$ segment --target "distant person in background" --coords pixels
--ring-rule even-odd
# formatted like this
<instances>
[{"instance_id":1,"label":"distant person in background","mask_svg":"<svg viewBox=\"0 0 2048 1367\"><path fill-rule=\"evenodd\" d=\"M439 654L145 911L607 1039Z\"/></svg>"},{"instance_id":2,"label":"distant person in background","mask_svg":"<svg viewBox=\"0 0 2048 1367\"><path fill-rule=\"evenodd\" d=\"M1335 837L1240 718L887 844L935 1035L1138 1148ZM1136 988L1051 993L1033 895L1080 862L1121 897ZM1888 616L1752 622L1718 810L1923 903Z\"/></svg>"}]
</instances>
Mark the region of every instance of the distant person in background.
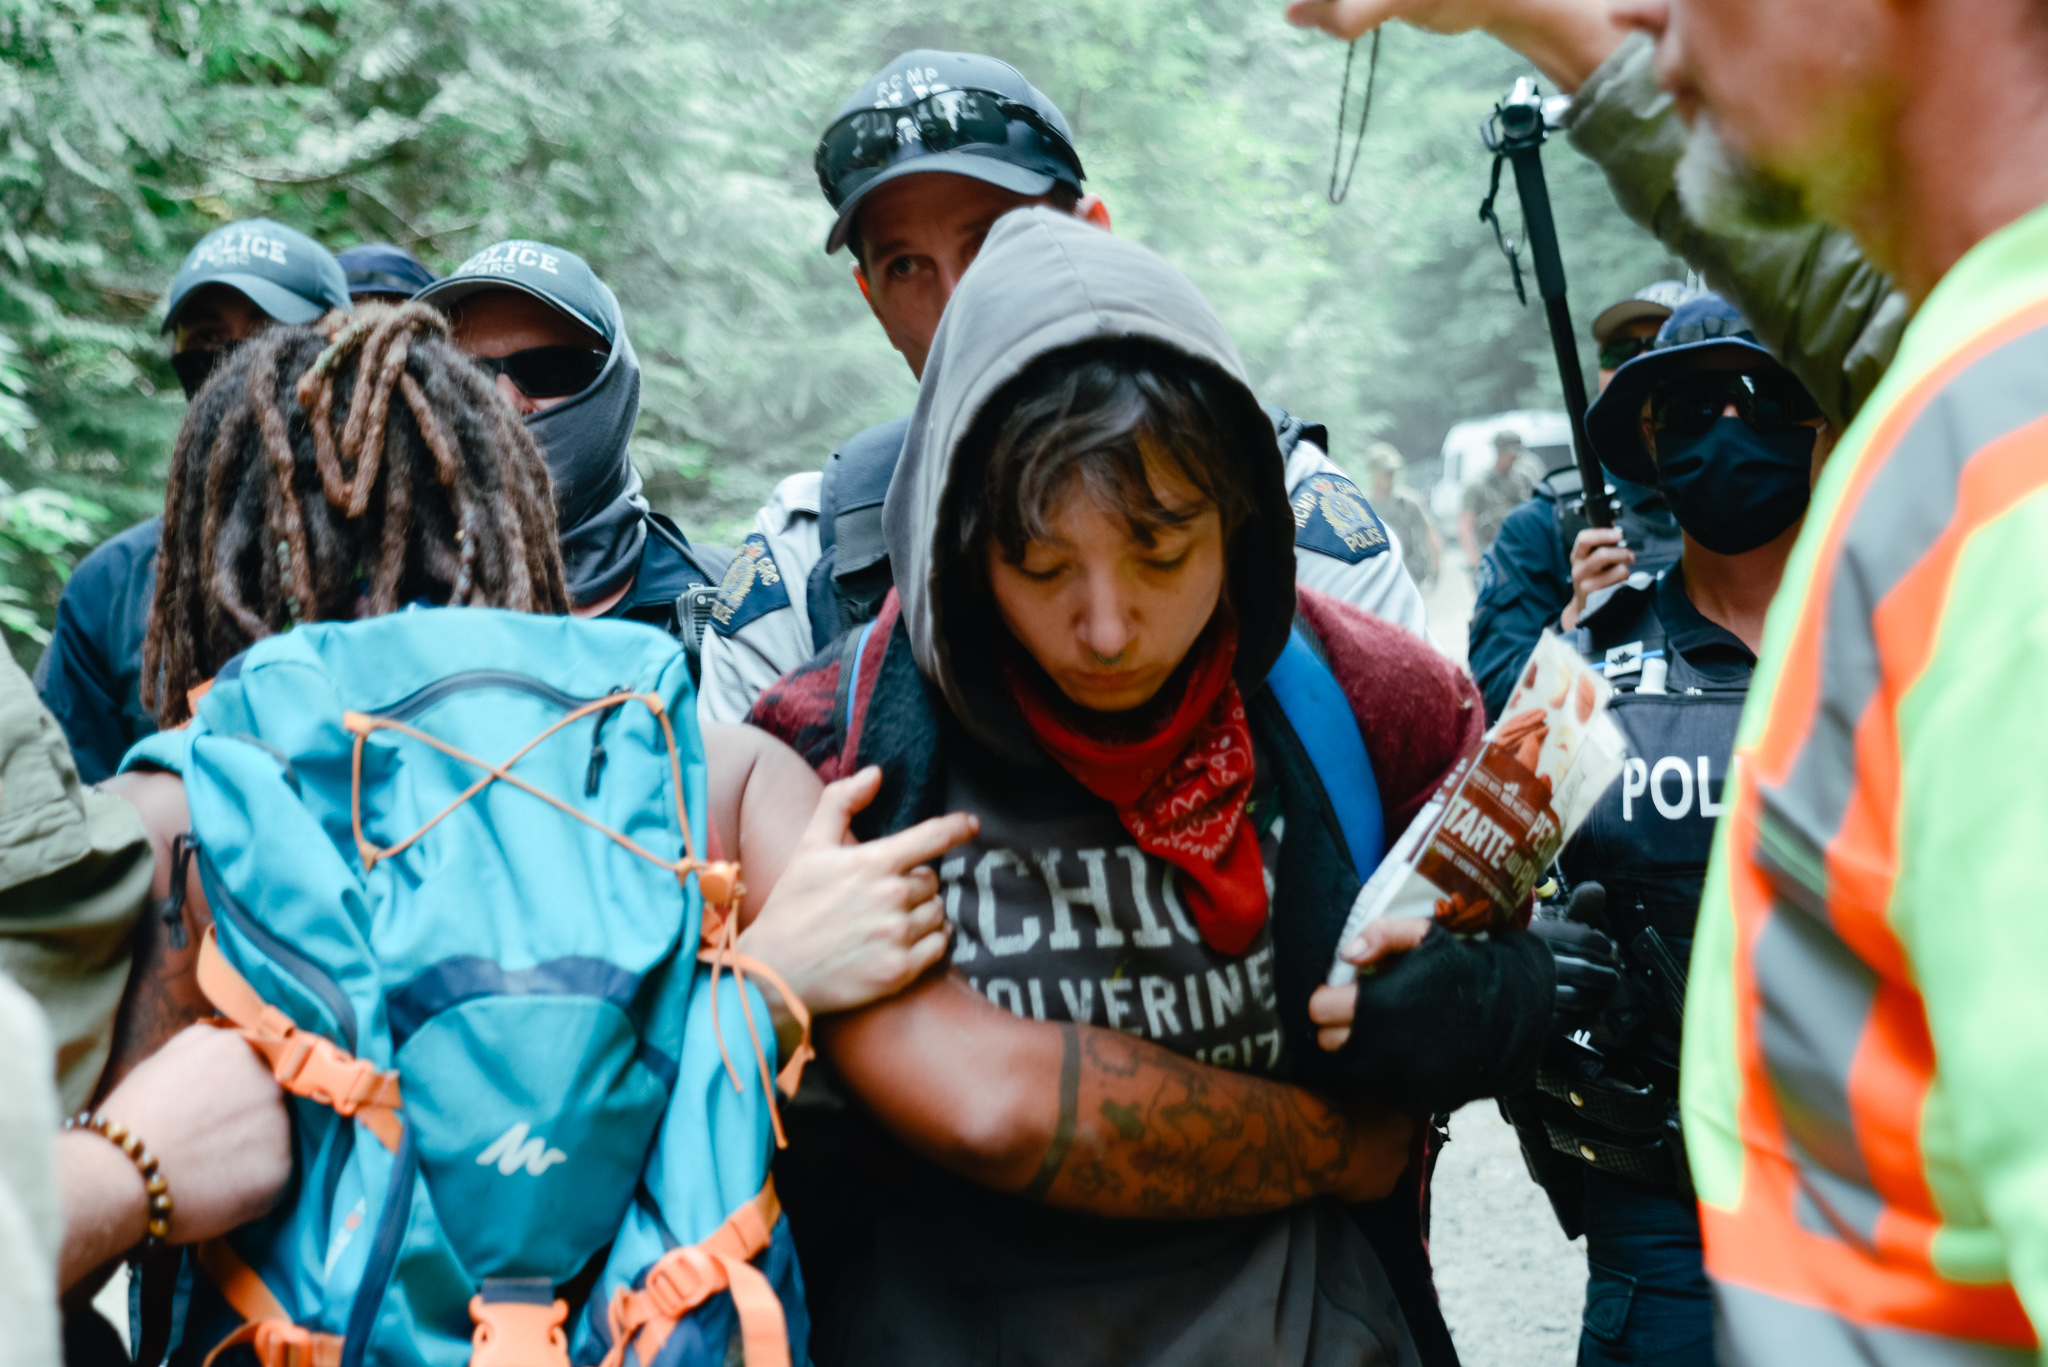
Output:
<instances>
[{"instance_id":1,"label":"distant person in background","mask_svg":"<svg viewBox=\"0 0 2048 1367\"><path fill-rule=\"evenodd\" d=\"M402 304L438 278L411 252L390 243L364 243L336 252L336 260L344 270L349 295L357 303Z\"/></svg>"},{"instance_id":2,"label":"distant person in background","mask_svg":"<svg viewBox=\"0 0 2048 1367\"><path fill-rule=\"evenodd\" d=\"M140 698L141 648L152 598L161 516L154 516L103 543L79 563L60 597L54 633L35 671L36 687L70 742L82 780L93 784L111 775L128 747L157 728ZM171 362L189 401L227 354L274 322L306 324L333 310L348 311L352 304L342 268L325 248L301 233L263 218L233 223L207 234L187 255L171 285L162 331L173 336Z\"/></svg>"},{"instance_id":3,"label":"distant person in background","mask_svg":"<svg viewBox=\"0 0 2048 1367\"><path fill-rule=\"evenodd\" d=\"M1396 536L1402 548L1405 567L1417 586L1425 590L1434 582L1440 567L1442 543L1428 508L1412 490L1396 482L1406 465L1399 451L1390 444L1381 440L1368 447L1365 460L1371 473L1371 499L1373 507Z\"/></svg>"},{"instance_id":4,"label":"distant person in background","mask_svg":"<svg viewBox=\"0 0 2048 1367\"><path fill-rule=\"evenodd\" d=\"M692 589L717 584L726 566L724 553L692 544L672 520L650 509L628 448L640 409L641 372L618 301L581 256L551 244L515 239L491 245L418 293L417 300L449 316L456 345L493 375L497 391L525 422L546 457L557 504L564 569L574 615L632 620L660 627L682 641L695 679L698 673L701 618L693 620L687 599Z\"/></svg>"},{"instance_id":5,"label":"distant person in background","mask_svg":"<svg viewBox=\"0 0 2048 1367\"><path fill-rule=\"evenodd\" d=\"M1519 467L1529 455L1518 432L1503 430L1494 434L1495 463L1482 477L1465 487L1458 527L1459 538L1468 563L1476 568L1485 552L1490 549L1507 515L1531 496L1536 481Z\"/></svg>"},{"instance_id":6,"label":"distant person in background","mask_svg":"<svg viewBox=\"0 0 2048 1367\"><path fill-rule=\"evenodd\" d=\"M896 58L847 99L823 134L815 158L821 186L836 216L825 250L849 249L854 279L890 340L919 375L944 308L997 218L1015 209L1043 204L1109 231L1111 214L1100 196L1084 192L1081 160L1061 111L1009 64L978 54L913 50ZM870 619L893 581L880 531L883 501L909 425L907 416L851 436L819 471L784 478L758 515L721 589L705 644L700 713L706 721L741 721L761 692L852 626ZM1297 518L1299 581L1425 635L1425 608L1386 529L1364 495L1328 457L1326 430L1269 405Z\"/></svg>"}]
</instances>

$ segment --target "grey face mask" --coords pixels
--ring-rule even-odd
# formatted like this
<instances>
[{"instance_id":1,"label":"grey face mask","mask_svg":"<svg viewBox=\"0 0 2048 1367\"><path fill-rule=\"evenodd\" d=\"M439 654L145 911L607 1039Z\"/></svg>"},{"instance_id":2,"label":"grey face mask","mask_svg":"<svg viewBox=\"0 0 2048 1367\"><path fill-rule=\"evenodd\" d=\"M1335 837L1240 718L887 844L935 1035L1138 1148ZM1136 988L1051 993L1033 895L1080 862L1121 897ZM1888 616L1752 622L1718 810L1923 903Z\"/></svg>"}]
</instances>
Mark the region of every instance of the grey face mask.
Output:
<instances>
[{"instance_id":1,"label":"grey face mask","mask_svg":"<svg viewBox=\"0 0 2048 1367\"><path fill-rule=\"evenodd\" d=\"M628 445L638 414L641 374L630 340L614 322L616 340L604 370L590 387L566 401L525 419L546 457L557 498L561 549L571 602L587 604L625 587L636 572L646 536L644 517L648 505L641 493L642 483L629 458Z\"/></svg>"}]
</instances>

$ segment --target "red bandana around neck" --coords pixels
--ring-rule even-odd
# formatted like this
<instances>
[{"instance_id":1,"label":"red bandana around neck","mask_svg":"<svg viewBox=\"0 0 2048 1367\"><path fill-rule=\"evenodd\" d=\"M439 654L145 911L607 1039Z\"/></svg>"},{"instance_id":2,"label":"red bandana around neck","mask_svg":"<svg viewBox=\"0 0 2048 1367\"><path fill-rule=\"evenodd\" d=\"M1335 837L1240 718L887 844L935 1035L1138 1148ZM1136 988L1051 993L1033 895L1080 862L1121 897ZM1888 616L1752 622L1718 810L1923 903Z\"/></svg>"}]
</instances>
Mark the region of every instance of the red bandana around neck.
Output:
<instances>
[{"instance_id":1,"label":"red bandana around neck","mask_svg":"<svg viewBox=\"0 0 2048 1367\"><path fill-rule=\"evenodd\" d=\"M1092 739L1063 720L1015 669L1007 671L1009 687L1036 739L1080 784L1115 807L1119 819L1144 851L1170 863L1184 875L1181 885L1202 940L1222 954L1244 954L1267 918L1268 906L1261 855L1255 831L1244 816L1254 777L1253 745L1245 705L1232 675L1237 638L1232 632L1213 634L1196 647L1200 653L1178 706L1152 735L1132 742L1110 743Z\"/></svg>"}]
</instances>

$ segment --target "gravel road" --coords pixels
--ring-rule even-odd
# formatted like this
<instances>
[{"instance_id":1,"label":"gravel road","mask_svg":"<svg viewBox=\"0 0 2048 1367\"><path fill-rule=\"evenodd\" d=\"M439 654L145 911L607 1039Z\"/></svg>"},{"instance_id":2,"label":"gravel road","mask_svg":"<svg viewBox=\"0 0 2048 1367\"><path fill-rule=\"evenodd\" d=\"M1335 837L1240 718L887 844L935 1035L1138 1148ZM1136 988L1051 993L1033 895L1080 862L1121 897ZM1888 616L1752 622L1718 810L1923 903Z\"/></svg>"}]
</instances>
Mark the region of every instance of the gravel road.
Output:
<instances>
[{"instance_id":1,"label":"gravel road","mask_svg":"<svg viewBox=\"0 0 2048 1367\"><path fill-rule=\"evenodd\" d=\"M1443 1307L1464 1367L1569 1367L1575 1358L1586 1273L1583 1240L1566 1242L1541 1191L1528 1177L1513 1130L1501 1118L1493 1102L1485 1101L1466 1107L1452 1118L1451 1139L1436 1170L1431 1251ZM1431 631L1440 646L1462 662L1473 596L1470 574L1449 535L1443 570L1426 596Z\"/></svg>"}]
</instances>

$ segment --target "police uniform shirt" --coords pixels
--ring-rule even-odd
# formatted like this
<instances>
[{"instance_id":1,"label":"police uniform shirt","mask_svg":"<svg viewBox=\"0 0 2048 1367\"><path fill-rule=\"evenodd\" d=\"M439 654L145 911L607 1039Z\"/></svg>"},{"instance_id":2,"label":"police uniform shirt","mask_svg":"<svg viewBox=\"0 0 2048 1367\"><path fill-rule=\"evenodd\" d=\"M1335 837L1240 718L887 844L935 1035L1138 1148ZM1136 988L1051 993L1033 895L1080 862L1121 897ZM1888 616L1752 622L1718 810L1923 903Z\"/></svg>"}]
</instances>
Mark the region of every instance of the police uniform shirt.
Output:
<instances>
[{"instance_id":1,"label":"police uniform shirt","mask_svg":"<svg viewBox=\"0 0 2048 1367\"><path fill-rule=\"evenodd\" d=\"M815 652L804 592L819 554L820 472L804 472L779 482L726 573L704 642L698 718L705 723L742 723L757 697L779 677L805 663ZM1367 499L1318 446L1306 440L1296 443L1284 470L1297 525L1297 582L1372 613L1428 639L1422 595L1405 568L1401 542L1373 511Z\"/></svg>"},{"instance_id":2,"label":"police uniform shirt","mask_svg":"<svg viewBox=\"0 0 2048 1367\"><path fill-rule=\"evenodd\" d=\"M742 723L756 698L776 679L810 659L814 652L805 596L807 579L819 556L818 515L822 478L819 471L808 471L782 479L758 514L723 578L703 643L699 712L701 722Z\"/></svg>"},{"instance_id":3,"label":"police uniform shirt","mask_svg":"<svg viewBox=\"0 0 2048 1367\"><path fill-rule=\"evenodd\" d=\"M68 739L82 781L93 784L112 776L129 747L157 730L154 717L142 704L140 694L142 649L154 595L162 519L157 515L107 540L80 561L60 596L54 632L35 670L34 686Z\"/></svg>"},{"instance_id":4,"label":"police uniform shirt","mask_svg":"<svg viewBox=\"0 0 2048 1367\"><path fill-rule=\"evenodd\" d=\"M646 623L668 630L678 597L690 586L705 582L704 575L671 544L651 530L644 540L642 553L634 580L620 600L599 616L605 619L621 619ZM675 535L681 536L674 523L661 515L649 513Z\"/></svg>"},{"instance_id":5,"label":"police uniform shirt","mask_svg":"<svg viewBox=\"0 0 2048 1367\"><path fill-rule=\"evenodd\" d=\"M1572 601L1569 558L1559 530L1558 494L1551 482L1566 472L1556 471L1535 487L1534 496L1509 513L1477 570L1474 605L1468 632L1468 666L1482 693L1489 721L1497 720L1528 657L1545 629L1558 629L1560 612ZM1641 486L1617 484L1624 535L1636 555L1635 570L1654 574L1676 563L1681 546L1680 533L1658 494Z\"/></svg>"}]
</instances>

